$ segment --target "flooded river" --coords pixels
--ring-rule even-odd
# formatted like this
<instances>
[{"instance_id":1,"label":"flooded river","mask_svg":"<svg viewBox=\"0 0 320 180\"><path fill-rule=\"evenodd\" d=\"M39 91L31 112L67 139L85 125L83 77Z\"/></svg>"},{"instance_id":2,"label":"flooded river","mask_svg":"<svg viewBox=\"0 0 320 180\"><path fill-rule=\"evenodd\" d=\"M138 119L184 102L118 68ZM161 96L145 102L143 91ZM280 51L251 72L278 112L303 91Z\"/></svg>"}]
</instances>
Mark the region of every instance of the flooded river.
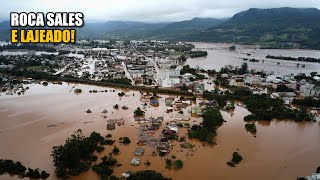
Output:
<instances>
[{"instance_id":1,"label":"flooded river","mask_svg":"<svg viewBox=\"0 0 320 180\"><path fill-rule=\"evenodd\" d=\"M308 176L320 165L320 158L318 154L320 150L320 127L318 123L298 123L287 121L274 121L270 123L257 123L257 132L256 137L245 131L243 117L251 113L238 105L233 113L221 112L226 122L220 127L216 139L217 145L213 146L203 145L198 141L190 140L196 147L195 151L181 149L179 143L174 142L174 148L168 156L174 155L184 162L184 167L178 171L165 169L165 163L164 158L152 156L152 148L145 147L145 154L140 158L142 163L138 166L134 167L129 164L134 155L134 151L138 147L134 142L138 140L137 127L133 121L133 111L138 107L142 107L141 96L139 92L129 90L124 97L118 97L118 93L124 90L117 90L111 93L109 88L62 83L63 85L50 84L46 87L38 84L26 85L31 88L22 96L0 94L0 159L6 158L20 161L27 166L33 168L39 168L49 171L51 175L49 179L55 179L53 163L50 154L53 146L63 144L68 137L80 127L87 136L93 131L99 132L104 136L111 133L121 153L116 157L122 166L114 169L114 175L118 176L128 170L136 171L146 169L152 169L161 172L164 176L179 180L186 179L241 179L251 180L260 179L266 180L275 179L294 179L299 176ZM146 109L146 117L153 117L164 116L163 128L166 122L173 120L173 115L165 113L165 105L164 100L166 96L161 95L159 107L155 108L148 105ZM107 119L123 118L126 124L111 131L106 130ZM238 150L244 159L237 167L231 168L225 164L231 160L233 152ZM71 179L99 179L95 172L89 171ZM129 136L132 143L127 146L118 144L118 137ZM121 109L117 110L112 109L114 104L129 106L128 110ZM105 150L97 156L101 157L112 151L112 146L106 146ZM179 135L183 136L187 134L187 129L179 129ZM77 95L72 92L76 88L81 88L83 92ZM100 112L105 109L108 111L106 119L102 117ZM16 177L10 177L3 174L0 179L19 179ZM201 118L191 118L190 123L200 122ZM89 90L108 91L108 92L89 93ZM142 164L148 160L152 164L147 167ZM87 109L91 109L91 114L84 113Z\"/></svg>"},{"instance_id":2,"label":"flooded river","mask_svg":"<svg viewBox=\"0 0 320 180\"><path fill-rule=\"evenodd\" d=\"M249 69L262 70L266 71L270 74L272 72L277 75L281 75L304 73L316 72L320 73L320 63L301 62L291 61L287 61L271 59L264 58L268 55L278 56L305 57L320 58L320 51L318 50L287 49L259 49L254 46L236 45L236 51L229 51L228 48L231 44L202 43L201 43L191 43L200 50L204 50L208 52L208 57L190 58L186 62L192 67L199 67L203 69L212 69L219 70L227 65L238 66L240 67L243 62L247 62ZM253 62L245 61L241 58L253 59L261 60L258 62ZM305 68L301 67L297 67L297 63L304 64ZM252 54L249 56L246 54ZM280 63L278 66L278 61Z\"/></svg>"}]
</instances>

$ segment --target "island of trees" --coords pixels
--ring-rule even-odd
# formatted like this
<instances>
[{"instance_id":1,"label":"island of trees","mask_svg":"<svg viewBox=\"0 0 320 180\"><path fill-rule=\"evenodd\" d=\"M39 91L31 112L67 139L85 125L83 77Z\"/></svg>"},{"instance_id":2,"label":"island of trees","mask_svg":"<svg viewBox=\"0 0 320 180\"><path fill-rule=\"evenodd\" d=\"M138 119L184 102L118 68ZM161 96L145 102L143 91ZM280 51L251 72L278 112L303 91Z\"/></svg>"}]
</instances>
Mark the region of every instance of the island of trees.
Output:
<instances>
[{"instance_id":1,"label":"island of trees","mask_svg":"<svg viewBox=\"0 0 320 180\"><path fill-rule=\"evenodd\" d=\"M245 129L249 132L253 133L254 134L257 132L256 127L257 126L253 123L247 123L249 124L245 124Z\"/></svg>"},{"instance_id":2,"label":"island of trees","mask_svg":"<svg viewBox=\"0 0 320 180\"><path fill-rule=\"evenodd\" d=\"M232 160L228 162L227 161L227 165L232 167L236 167L236 165L238 165L243 159L241 155L237 152L234 152L233 155Z\"/></svg>"},{"instance_id":3,"label":"island of trees","mask_svg":"<svg viewBox=\"0 0 320 180\"><path fill-rule=\"evenodd\" d=\"M188 55L192 58L199 57L204 57L208 55L207 51L190 51L190 55Z\"/></svg>"},{"instance_id":4,"label":"island of trees","mask_svg":"<svg viewBox=\"0 0 320 180\"><path fill-rule=\"evenodd\" d=\"M320 62L320 57L319 59L315 58L307 57L298 57L298 58L287 56L288 57L284 56L277 56L267 55L266 58L271 59L286 60L291 61L295 61L310 62Z\"/></svg>"},{"instance_id":5,"label":"island of trees","mask_svg":"<svg viewBox=\"0 0 320 180\"><path fill-rule=\"evenodd\" d=\"M80 129L71 136L71 137L67 139L65 145L55 146L53 147L52 154L54 165L56 168L55 172L58 178L67 178L71 176L76 176L83 172L88 171L92 164L94 162L98 159L93 153L98 148L98 144L104 141L104 138L98 133L94 132L93 131L89 137L85 137ZM107 168L106 171L110 171Z\"/></svg>"},{"instance_id":6,"label":"island of trees","mask_svg":"<svg viewBox=\"0 0 320 180\"><path fill-rule=\"evenodd\" d=\"M21 178L30 177L28 178L35 179L46 179L51 175L45 171L41 171L40 169L34 169L28 168L28 169L20 162L19 161L15 162L12 160L8 160L0 159L0 175L7 173L11 175L17 175Z\"/></svg>"}]
</instances>

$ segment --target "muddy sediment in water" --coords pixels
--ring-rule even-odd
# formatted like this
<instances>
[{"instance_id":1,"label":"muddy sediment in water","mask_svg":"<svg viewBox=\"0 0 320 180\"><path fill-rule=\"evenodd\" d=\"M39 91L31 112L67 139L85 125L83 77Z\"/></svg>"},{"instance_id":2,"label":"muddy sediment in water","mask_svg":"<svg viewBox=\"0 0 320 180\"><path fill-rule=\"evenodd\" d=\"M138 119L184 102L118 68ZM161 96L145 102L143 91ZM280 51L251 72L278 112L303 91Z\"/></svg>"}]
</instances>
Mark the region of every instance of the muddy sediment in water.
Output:
<instances>
[{"instance_id":1,"label":"muddy sediment in water","mask_svg":"<svg viewBox=\"0 0 320 180\"><path fill-rule=\"evenodd\" d=\"M320 163L318 152L320 152L320 128L318 123L299 123L288 121L273 121L269 123L256 123L257 129L256 137L245 130L243 117L251 113L238 105L233 113L221 112L226 122L220 127L216 139L217 145L213 146L206 145L194 140L187 140L196 146L193 150L182 149L179 142L173 142L173 148L167 157L152 156L153 148L148 146L142 146L145 150L144 156L139 157L142 163L138 166L131 166L130 162L134 155L134 150L140 146L135 144L139 137L138 130L139 125L134 124L133 111L138 107L142 108L144 103L140 101L140 92L134 91L127 91L125 96L119 98L118 93L123 90L110 91L114 89L93 86L69 84L64 83L63 85L56 85L50 84L45 87L41 85L27 85L31 88L20 96L16 95L8 96L4 94L0 96L0 158L18 160L28 167L47 170L51 174L50 179L55 179L53 163L50 155L53 146L64 144L65 140L79 128L87 135L94 131L98 132L104 136L111 133L116 141L115 145L119 147L121 153L115 157L123 165L114 169L114 175L118 176L128 170L135 171L149 169L157 170L165 176L175 179L266 179L295 179L296 177L310 175ZM146 108L146 117L153 117L164 116L164 121L160 129L153 136L158 137L167 122L174 119L174 114L165 113L166 109L164 101L166 96L162 95L159 99L159 107L154 108L148 104ZM184 161L184 167L178 171L165 169L165 158L173 156ZM237 151L245 158L237 167L231 168L225 164L232 158L233 151ZM108 131L106 127L108 119L124 119L124 125L116 126L116 130ZM91 170L71 179L99 179L96 173ZM128 136L132 140L130 145L119 144L119 137ZM103 146L107 148L97 156L102 157L112 151L113 146ZM186 136L187 130L179 127L179 136ZM189 123L198 123L202 119L192 117ZM10 177L3 174L0 179L18 179L18 177ZM76 88L83 89L82 93L76 94L72 91ZM143 164L147 160L152 164L148 167ZM112 109L115 104L119 105L119 110ZM97 90L99 93L89 93L89 90ZM127 106L129 110L123 110L121 106ZM107 110L106 119L102 110ZM92 113L85 113L88 108ZM109 92L99 92L106 90Z\"/></svg>"}]
</instances>

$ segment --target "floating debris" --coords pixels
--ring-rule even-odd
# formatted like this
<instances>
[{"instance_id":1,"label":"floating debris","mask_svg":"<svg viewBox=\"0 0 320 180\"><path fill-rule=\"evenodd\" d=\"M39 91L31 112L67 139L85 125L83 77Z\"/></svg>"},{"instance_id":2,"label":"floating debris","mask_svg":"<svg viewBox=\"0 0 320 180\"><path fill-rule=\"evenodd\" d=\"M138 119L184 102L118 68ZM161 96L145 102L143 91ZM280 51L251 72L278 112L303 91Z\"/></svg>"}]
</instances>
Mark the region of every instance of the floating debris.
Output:
<instances>
[{"instance_id":1,"label":"floating debris","mask_svg":"<svg viewBox=\"0 0 320 180\"><path fill-rule=\"evenodd\" d=\"M93 121L88 121L84 122L84 124L91 123L93 123Z\"/></svg>"},{"instance_id":2,"label":"floating debris","mask_svg":"<svg viewBox=\"0 0 320 180\"><path fill-rule=\"evenodd\" d=\"M77 93L82 93L82 89L75 89L74 92Z\"/></svg>"},{"instance_id":3,"label":"floating debris","mask_svg":"<svg viewBox=\"0 0 320 180\"><path fill-rule=\"evenodd\" d=\"M115 123L124 121L124 119L111 119L107 120L107 123Z\"/></svg>"},{"instance_id":4,"label":"floating debris","mask_svg":"<svg viewBox=\"0 0 320 180\"><path fill-rule=\"evenodd\" d=\"M44 86L48 86L48 82L45 81L41 84Z\"/></svg>"},{"instance_id":5,"label":"floating debris","mask_svg":"<svg viewBox=\"0 0 320 180\"><path fill-rule=\"evenodd\" d=\"M56 125L48 125L47 128L54 127L58 126Z\"/></svg>"}]
</instances>

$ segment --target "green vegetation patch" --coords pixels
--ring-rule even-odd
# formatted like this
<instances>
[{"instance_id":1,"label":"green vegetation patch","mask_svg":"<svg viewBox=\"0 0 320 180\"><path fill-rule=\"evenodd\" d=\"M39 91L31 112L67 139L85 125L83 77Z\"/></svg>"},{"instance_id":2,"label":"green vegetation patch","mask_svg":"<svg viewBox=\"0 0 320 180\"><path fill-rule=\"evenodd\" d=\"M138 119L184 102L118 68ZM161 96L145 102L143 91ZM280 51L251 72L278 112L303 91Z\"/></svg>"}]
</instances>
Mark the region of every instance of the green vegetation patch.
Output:
<instances>
[{"instance_id":1,"label":"green vegetation patch","mask_svg":"<svg viewBox=\"0 0 320 180\"><path fill-rule=\"evenodd\" d=\"M102 148L98 148L98 144L105 140L99 133L94 132L93 131L89 137L85 137L80 129L77 131L67 139L64 145L56 146L53 147L52 154L54 165L56 168L55 172L58 178L67 178L70 176L74 176L78 175L83 172L87 171L91 167L92 161L96 161L96 157L94 157L94 151Z\"/></svg>"},{"instance_id":2,"label":"green vegetation patch","mask_svg":"<svg viewBox=\"0 0 320 180\"><path fill-rule=\"evenodd\" d=\"M254 135L257 131L256 126L254 123L247 123L249 124L245 124L245 129L249 132L253 133Z\"/></svg>"}]
</instances>

